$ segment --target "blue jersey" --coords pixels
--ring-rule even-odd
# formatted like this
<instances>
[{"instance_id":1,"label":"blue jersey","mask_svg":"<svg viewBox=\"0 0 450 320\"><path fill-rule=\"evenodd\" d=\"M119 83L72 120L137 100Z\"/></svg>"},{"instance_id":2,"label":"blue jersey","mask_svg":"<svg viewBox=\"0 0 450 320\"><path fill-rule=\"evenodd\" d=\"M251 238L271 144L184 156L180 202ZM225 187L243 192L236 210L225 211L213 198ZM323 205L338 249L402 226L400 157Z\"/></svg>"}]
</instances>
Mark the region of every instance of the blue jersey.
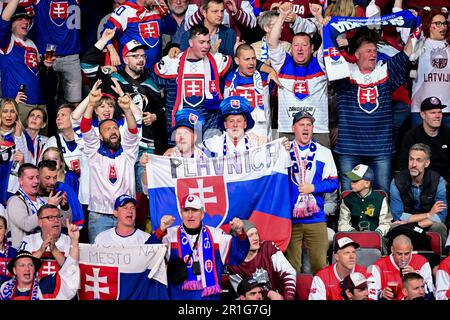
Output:
<instances>
[{"instance_id":1,"label":"blue jersey","mask_svg":"<svg viewBox=\"0 0 450 320\"><path fill-rule=\"evenodd\" d=\"M38 51L33 41L29 39L23 40L13 35L11 31L11 22L0 19L0 70L2 78L2 97L15 99L21 84L26 84L27 104L43 104L38 74L39 70L39 58Z\"/></svg>"},{"instance_id":2,"label":"blue jersey","mask_svg":"<svg viewBox=\"0 0 450 320\"><path fill-rule=\"evenodd\" d=\"M371 74L362 74L356 64L350 64L350 78L339 80L332 83L337 94L337 100L339 115L339 133L335 153L342 154L364 156L378 156L389 155L393 153L392 134L392 103L391 98L392 92L406 81L406 71L408 64L408 57L404 52L400 52L386 62L380 60Z\"/></svg>"},{"instance_id":3,"label":"blue jersey","mask_svg":"<svg viewBox=\"0 0 450 320\"><path fill-rule=\"evenodd\" d=\"M79 0L34 0L35 23L33 24L35 40L40 54L45 54L47 44L56 44L56 55L59 56L78 54L80 50L79 36L78 31L80 28L80 9L78 4Z\"/></svg>"},{"instance_id":4,"label":"blue jersey","mask_svg":"<svg viewBox=\"0 0 450 320\"><path fill-rule=\"evenodd\" d=\"M177 31L177 23L169 14L163 18L156 10L149 10L144 7L138 5L133 1L127 1L115 10L105 25L105 28L113 29L115 27L117 28L115 37L119 40L119 49L118 53L122 58L122 50L125 44L134 39L141 43L146 44L149 48L146 52L147 57L146 64L146 68L152 67L161 59L162 45L162 33L173 34Z\"/></svg>"}]
</instances>

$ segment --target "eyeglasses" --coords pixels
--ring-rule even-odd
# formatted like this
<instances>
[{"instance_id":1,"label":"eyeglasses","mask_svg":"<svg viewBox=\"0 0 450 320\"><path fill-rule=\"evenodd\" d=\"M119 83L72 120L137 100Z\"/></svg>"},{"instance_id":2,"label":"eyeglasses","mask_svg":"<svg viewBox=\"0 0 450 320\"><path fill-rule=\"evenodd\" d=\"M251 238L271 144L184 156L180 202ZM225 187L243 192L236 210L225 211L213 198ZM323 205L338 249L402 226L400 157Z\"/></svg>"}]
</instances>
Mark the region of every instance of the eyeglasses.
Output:
<instances>
[{"instance_id":1,"label":"eyeglasses","mask_svg":"<svg viewBox=\"0 0 450 320\"><path fill-rule=\"evenodd\" d=\"M60 220L62 219L62 215L58 215L54 216L47 216L39 218L42 220L42 219L46 219L51 222L56 220Z\"/></svg>"},{"instance_id":2,"label":"eyeglasses","mask_svg":"<svg viewBox=\"0 0 450 320\"><path fill-rule=\"evenodd\" d=\"M448 22L446 21L435 21L433 22L430 23L437 25L435 26L439 27L443 26L447 27L448 26Z\"/></svg>"},{"instance_id":3,"label":"eyeglasses","mask_svg":"<svg viewBox=\"0 0 450 320\"><path fill-rule=\"evenodd\" d=\"M132 54L130 55L125 56L127 57L131 57L135 59L140 59L138 58L146 59L147 57L147 55L145 54Z\"/></svg>"}]
</instances>

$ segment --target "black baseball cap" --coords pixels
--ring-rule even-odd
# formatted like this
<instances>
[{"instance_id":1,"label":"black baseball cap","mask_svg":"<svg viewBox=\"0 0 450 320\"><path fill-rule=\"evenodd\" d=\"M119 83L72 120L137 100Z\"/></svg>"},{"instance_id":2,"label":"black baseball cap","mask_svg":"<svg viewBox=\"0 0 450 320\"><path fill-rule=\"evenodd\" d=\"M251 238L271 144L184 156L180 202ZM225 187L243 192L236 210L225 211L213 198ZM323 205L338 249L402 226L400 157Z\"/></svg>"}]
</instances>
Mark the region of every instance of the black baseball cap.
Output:
<instances>
[{"instance_id":1,"label":"black baseball cap","mask_svg":"<svg viewBox=\"0 0 450 320\"><path fill-rule=\"evenodd\" d=\"M264 284L260 283L255 279L251 277L250 277L242 280L239 284L237 288L237 292L239 296L241 295L245 296L246 293L254 288L258 286L262 287L263 285Z\"/></svg>"},{"instance_id":2,"label":"black baseball cap","mask_svg":"<svg viewBox=\"0 0 450 320\"><path fill-rule=\"evenodd\" d=\"M435 109L443 109L447 107L447 106L442 104L441 100L439 98L432 96L434 97L430 97L423 100L421 104L421 111L425 111Z\"/></svg>"},{"instance_id":3,"label":"black baseball cap","mask_svg":"<svg viewBox=\"0 0 450 320\"><path fill-rule=\"evenodd\" d=\"M306 118L310 119L313 124L315 120L314 118L309 112L305 111L300 111L296 113L293 118L293 125L300 120L304 118Z\"/></svg>"}]
</instances>

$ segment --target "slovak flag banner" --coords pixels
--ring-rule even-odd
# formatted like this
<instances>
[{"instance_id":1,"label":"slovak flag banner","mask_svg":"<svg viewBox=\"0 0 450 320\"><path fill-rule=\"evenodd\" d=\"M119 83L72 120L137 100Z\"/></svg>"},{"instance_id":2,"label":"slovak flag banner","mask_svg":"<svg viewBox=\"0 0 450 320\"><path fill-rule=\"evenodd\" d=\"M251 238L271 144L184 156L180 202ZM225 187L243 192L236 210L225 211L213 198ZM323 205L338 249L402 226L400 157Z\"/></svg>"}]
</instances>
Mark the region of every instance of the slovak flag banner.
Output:
<instances>
[{"instance_id":1,"label":"slovak flag banner","mask_svg":"<svg viewBox=\"0 0 450 320\"><path fill-rule=\"evenodd\" d=\"M251 220L257 226L261 238L265 240L271 240L284 251L289 243L291 231L291 214L287 168L290 164L289 155L279 140L238 153L214 158L194 158L164 157L150 154L147 169L150 216L154 230L158 227L162 216L169 214L176 218L175 224L181 224L180 205L185 197L189 194L195 194L201 198L205 206L205 213L203 221L206 225L228 229L228 223L235 217Z\"/></svg>"},{"instance_id":2,"label":"slovak flag banner","mask_svg":"<svg viewBox=\"0 0 450 320\"><path fill-rule=\"evenodd\" d=\"M166 265L164 259L167 250L167 246L163 244L158 244L134 246L107 246L92 244L79 244L80 256L79 262L81 277L80 288L78 292L78 298L81 300L168 300Z\"/></svg>"}]
</instances>

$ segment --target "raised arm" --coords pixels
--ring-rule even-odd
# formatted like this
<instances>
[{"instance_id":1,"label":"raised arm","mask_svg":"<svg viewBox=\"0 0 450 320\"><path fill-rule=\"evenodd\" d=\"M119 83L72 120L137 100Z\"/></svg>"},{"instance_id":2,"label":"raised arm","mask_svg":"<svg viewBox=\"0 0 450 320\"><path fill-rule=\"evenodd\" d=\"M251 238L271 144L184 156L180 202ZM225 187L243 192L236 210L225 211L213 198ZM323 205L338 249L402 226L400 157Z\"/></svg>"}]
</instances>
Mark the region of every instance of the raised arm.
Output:
<instances>
[{"instance_id":1,"label":"raised arm","mask_svg":"<svg viewBox=\"0 0 450 320\"><path fill-rule=\"evenodd\" d=\"M275 22L268 36L267 42L270 49L276 49L278 46L281 35L283 24L285 21L287 17L292 11L293 7L292 3L288 2L282 4L279 8L279 13L280 13Z\"/></svg>"},{"instance_id":2,"label":"raised arm","mask_svg":"<svg viewBox=\"0 0 450 320\"><path fill-rule=\"evenodd\" d=\"M2 19L6 21L10 21L11 19L11 18L16 10L19 2L19 0L10 0L6 6L3 10L2 17Z\"/></svg>"}]
</instances>

